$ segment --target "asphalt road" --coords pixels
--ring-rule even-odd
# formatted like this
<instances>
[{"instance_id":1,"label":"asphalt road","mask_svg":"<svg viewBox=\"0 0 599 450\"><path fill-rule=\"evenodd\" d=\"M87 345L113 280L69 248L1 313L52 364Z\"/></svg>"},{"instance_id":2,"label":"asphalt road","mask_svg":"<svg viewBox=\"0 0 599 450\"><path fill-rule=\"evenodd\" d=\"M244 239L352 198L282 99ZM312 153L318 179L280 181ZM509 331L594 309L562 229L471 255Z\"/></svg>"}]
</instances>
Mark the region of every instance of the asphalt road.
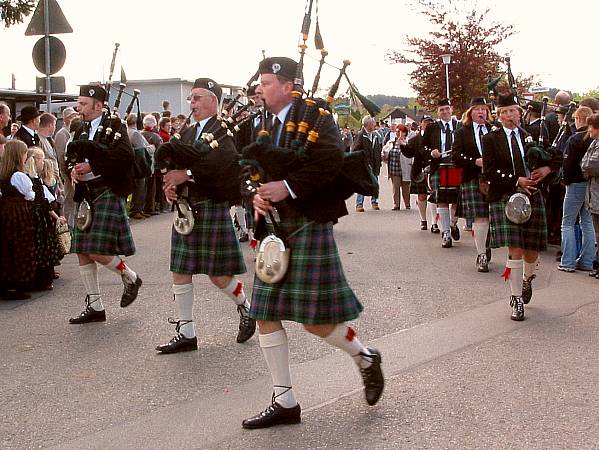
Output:
<instances>
[{"instance_id":1,"label":"asphalt road","mask_svg":"<svg viewBox=\"0 0 599 450\"><path fill-rule=\"evenodd\" d=\"M153 347L171 338L175 329L165 319L176 314L168 268L171 218L166 214L131 224L138 252L128 260L144 281L138 300L125 310L119 307L121 280L102 268L100 278L108 322L75 326L66 321L82 309L84 296L74 255L65 258L54 291L35 295L31 301L0 303L0 412L0 448L17 448L287 448L599 448L599 330L599 282L580 272L569 274L556 271L555 248L543 254L526 322L510 321L509 290L501 279L506 251L494 251L490 274L476 273L473 239L466 235L451 249L441 249L440 236L419 230L418 210L391 211L389 186L383 182L382 211L351 212L334 228L347 277L366 309L356 324L360 340L381 349L387 385L379 404L369 408L364 401L359 375L350 358L305 332L296 324L288 324L294 387L303 410L302 424L255 431L241 430L240 420L263 409L270 401L270 379L255 336L244 344L235 344L238 317L233 304L201 276L195 277L195 317L200 349L196 352L158 356ZM253 252L244 244L245 261L251 268ZM252 277L244 275L243 279L249 287Z\"/></svg>"}]
</instances>

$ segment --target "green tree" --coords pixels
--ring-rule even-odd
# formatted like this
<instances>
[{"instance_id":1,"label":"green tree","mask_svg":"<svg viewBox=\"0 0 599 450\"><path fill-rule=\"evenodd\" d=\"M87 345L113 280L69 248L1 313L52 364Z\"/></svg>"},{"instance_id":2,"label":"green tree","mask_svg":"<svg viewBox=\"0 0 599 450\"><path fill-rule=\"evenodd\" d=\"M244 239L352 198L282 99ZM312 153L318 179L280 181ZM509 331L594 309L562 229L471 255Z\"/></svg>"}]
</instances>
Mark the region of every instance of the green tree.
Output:
<instances>
[{"instance_id":1,"label":"green tree","mask_svg":"<svg viewBox=\"0 0 599 450\"><path fill-rule=\"evenodd\" d=\"M451 53L451 62L449 66L449 79L451 100L458 115L467 108L471 97L484 95L488 93L487 84L489 77L495 78L502 73L501 64L504 60L496 51L497 46L515 33L513 25L489 21L490 9L479 11L469 2L462 0L455 0L447 2L438 2L434 0L415 0L420 14L427 17L433 27L426 37L406 37L406 51L388 50L385 58L391 63L414 64L416 69L410 74L411 86L418 94L417 102L428 110L434 110L439 99L446 97L445 69L441 55Z\"/></svg>"},{"instance_id":2,"label":"green tree","mask_svg":"<svg viewBox=\"0 0 599 450\"><path fill-rule=\"evenodd\" d=\"M18 23L22 23L26 17L32 13L34 6L34 0L0 0L0 19L4 24L5 28Z\"/></svg>"}]
</instances>

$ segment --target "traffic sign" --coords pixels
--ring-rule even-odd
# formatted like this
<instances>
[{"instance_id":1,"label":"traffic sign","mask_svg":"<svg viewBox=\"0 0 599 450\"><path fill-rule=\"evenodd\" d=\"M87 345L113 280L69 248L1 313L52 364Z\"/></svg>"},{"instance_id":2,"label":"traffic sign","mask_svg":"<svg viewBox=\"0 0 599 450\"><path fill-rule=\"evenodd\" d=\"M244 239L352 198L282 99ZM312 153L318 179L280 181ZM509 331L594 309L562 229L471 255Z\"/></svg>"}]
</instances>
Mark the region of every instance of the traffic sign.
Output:
<instances>
[{"instance_id":1,"label":"traffic sign","mask_svg":"<svg viewBox=\"0 0 599 450\"><path fill-rule=\"evenodd\" d=\"M56 0L43 0L39 0L31 20L25 32L25 36L45 35L45 22L44 5L45 1L48 1L49 21L49 34L61 34L72 33L73 29L68 22Z\"/></svg>"},{"instance_id":2,"label":"traffic sign","mask_svg":"<svg viewBox=\"0 0 599 450\"><path fill-rule=\"evenodd\" d=\"M64 44L57 38L53 36L49 36L50 54L50 68L49 75L52 75L58 72L64 65L66 58L66 50ZM41 73L46 74L45 42L45 37L43 37L38 40L34 46L32 54L33 61L36 68Z\"/></svg>"}]
</instances>

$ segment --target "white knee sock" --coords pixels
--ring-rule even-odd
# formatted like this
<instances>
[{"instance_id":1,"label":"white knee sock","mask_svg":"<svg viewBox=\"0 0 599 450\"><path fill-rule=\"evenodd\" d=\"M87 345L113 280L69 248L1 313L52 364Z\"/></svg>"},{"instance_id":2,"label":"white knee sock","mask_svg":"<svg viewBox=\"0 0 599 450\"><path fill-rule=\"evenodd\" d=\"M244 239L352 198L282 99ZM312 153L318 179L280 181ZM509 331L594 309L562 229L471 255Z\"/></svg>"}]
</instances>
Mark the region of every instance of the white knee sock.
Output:
<instances>
[{"instance_id":1,"label":"white knee sock","mask_svg":"<svg viewBox=\"0 0 599 450\"><path fill-rule=\"evenodd\" d=\"M472 226L474 236L475 245L477 250L477 254L481 254L486 252L486 244L489 226L489 222L477 222L475 221Z\"/></svg>"},{"instance_id":2,"label":"white knee sock","mask_svg":"<svg viewBox=\"0 0 599 450\"><path fill-rule=\"evenodd\" d=\"M107 269L122 276L129 283L133 283L137 280L137 275L119 256L115 256L110 262L104 265Z\"/></svg>"},{"instance_id":3,"label":"white knee sock","mask_svg":"<svg viewBox=\"0 0 599 450\"><path fill-rule=\"evenodd\" d=\"M250 304L246 297L243 287L243 283L239 280L233 277L230 282L225 288L221 289L228 297L234 301L236 305L244 305L249 310Z\"/></svg>"},{"instance_id":4,"label":"white knee sock","mask_svg":"<svg viewBox=\"0 0 599 450\"><path fill-rule=\"evenodd\" d=\"M538 256L537 258L534 262L530 263L529 263L524 260L523 264L524 270L524 274L523 272L524 279L529 279L534 273L536 269L538 262Z\"/></svg>"},{"instance_id":5,"label":"white knee sock","mask_svg":"<svg viewBox=\"0 0 599 450\"><path fill-rule=\"evenodd\" d=\"M329 335L323 338L325 342L342 350L351 356L358 367L363 368L369 367L372 363L371 358L366 358L363 356L371 355L367 348L355 337L356 333L353 328L343 323L337 325Z\"/></svg>"},{"instance_id":6,"label":"white knee sock","mask_svg":"<svg viewBox=\"0 0 599 450\"><path fill-rule=\"evenodd\" d=\"M178 285L174 284L172 287L178 311L178 321L188 322L181 325L179 331L184 336L187 338L191 338L195 336L195 330L193 322L193 304L194 300L193 285L192 283Z\"/></svg>"},{"instance_id":7,"label":"white knee sock","mask_svg":"<svg viewBox=\"0 0 599 450\"><path fill-rule=\"evenodd\" d=\"M441 225L440 227L442 232L449 231L450 229L450 217L449 208L447 207L438 207L437 209L439 213Z\"/></svg>"},{"instance_id":8,"label":"white knee sock","mask_svg":"<svg viewBox=\"0 0 599 450\"><path fill-rule=\"evenodd\" d=\"M508 258L506 265L506 272L504 272L504 276L507 276L510 285L511 295L521 297L522 295L523 264L523 260L516 260Z\"/></svg>"},{"instance_id":9,"label":"white knee sock","mask_svg":"<svg viewBox=\"0 0 599 450\"><path fill-rule=\"evenodd\" d=\"M426 221L427 219L426 213L427 207L427 202L426 200L422 201L418 200L417 203L420 215L421 222L422 221Z\"/></svg>"},{"instance_id":10,"label":"white knee sock","mask_svg":"<svg viewBox=\"0 0 599 450\"><path fill-rule=\"evenodd\" d=\"M429 214L431 218L431 223L433 224L437 224L438 220L437 205L433 203L429 202L428 201L427 207Z\"/></svg>"},{"instance_id":11,"label":"white knee sock","mask_svg":"<svg viewBox=\"0 0 599 450\"><path fill-rule=\"evenodd\" d=\"M247 226L245 214L245 210L244 210L243 206L235 206L235 215L240 226L242 232L247 232Z\"/></svg>"},{"instance_id":12,"label":"white knee sock","mask_svg":"<svg viewBox=\"0 0 599 450\"><path fill-rule=\"evenodd\" d=\"M294 407L297 404L292 387L291 377L289 363L289 352L287 335L284 329L272 333L259 335L259 342L261 348L272 378L275 401L283 407L288 408Z\"/></svg>"},{"instance_id":13,"label":"white knee sock","mask_svg":"<svg viewBox=\"0 0 599 450\"><path fill-rule=\"evenodd\" d=\"M90 307L96 311L100 311L104 310L101 298L97 272L97 266L95 262L80 266L79 267L81 276L86 292L89 297Z\"/></svg>"}]
</instances>

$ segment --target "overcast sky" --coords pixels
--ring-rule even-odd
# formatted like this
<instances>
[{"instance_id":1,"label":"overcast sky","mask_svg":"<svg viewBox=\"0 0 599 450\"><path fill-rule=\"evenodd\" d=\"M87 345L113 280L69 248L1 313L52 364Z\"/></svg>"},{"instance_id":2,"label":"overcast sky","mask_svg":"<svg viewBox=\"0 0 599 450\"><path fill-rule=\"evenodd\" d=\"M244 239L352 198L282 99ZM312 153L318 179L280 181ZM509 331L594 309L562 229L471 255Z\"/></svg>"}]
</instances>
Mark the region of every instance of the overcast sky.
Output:
<instances>
[{"instance_id":1,"label":"overcast sky","mask_svg":"<svg viewBox=\"0 0 599 450\"><path fill-rule=\"evenodd\" d=\"M114 78L118 80L121 63L129 79L210 77L224 84L244 85L255 70L264 50L268 56L281 55L297 57L297 47L305 0L233 0L223 1L181 0L176 2L129 0L93 2L88 0L57 0L75 32L56 36L66 45L68 59L58 75L66 76L68 92L76 92L76 85L107 78L114 42L121 43ZM478 0L479 9L491 4L495 20L514 24L519 33L505 42L501 52L511 56L514 73L537 74L544 85L582 93L599 86L596 44L599 1L587 0L565 3L542 0ZM405 49L405 35L424 36L431 27L423 17L400 1L319 0L320 25L325 46L329 53L327 61L339 67L344 58L353 61L347 72L362 93L413 96L408 75L413 68L384 62L385 49ZM11 87L11 73L15 73L17 89L35 89L35 76L41 76L32 64L31 51L39 36L25 37L24 31L31 18L27 18L24 24L0 30L0 46L4 50L0 71L0 88ZM308 58L305 84L311 86L316 63ZM323 74L321 85L328 86L336 76L336 70L330 67ZM314 58L320 57L310 36L308 54ZM311 35L316 24L313 19Z\"/></svg>"}]
</instances>

